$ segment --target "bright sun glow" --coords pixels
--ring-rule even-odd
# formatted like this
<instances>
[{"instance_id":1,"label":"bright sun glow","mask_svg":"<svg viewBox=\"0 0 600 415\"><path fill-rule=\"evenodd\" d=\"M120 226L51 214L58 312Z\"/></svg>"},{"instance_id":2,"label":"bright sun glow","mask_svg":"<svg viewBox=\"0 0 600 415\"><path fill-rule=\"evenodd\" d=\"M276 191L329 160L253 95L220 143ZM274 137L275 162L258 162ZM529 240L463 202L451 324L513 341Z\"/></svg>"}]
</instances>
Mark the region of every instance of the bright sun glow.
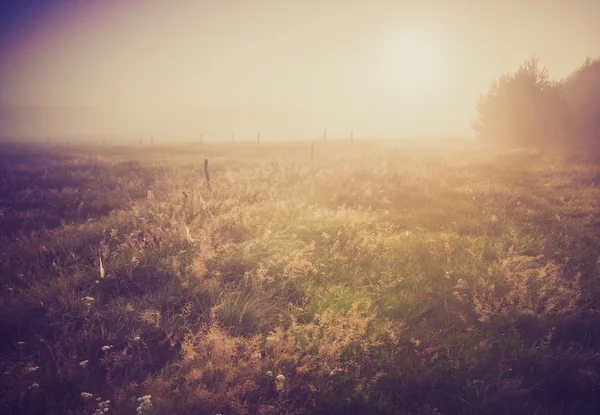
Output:
<instances>
[{"instance_id":1,"label":"bright sun glow","mask_svg":"<svg viewBox=\"0 0 600 415\"><path fill-rule=\"evenodd\" d=\"M441 47L441 39L437 39L433 34L412 30L393 33L384 37L378 50L377 67L377 74L382 87L387 89L389 93L412 100L427 101L434 99L438 94L443 84L445 69L443 51Z\"/></svg>"}]
</instances>

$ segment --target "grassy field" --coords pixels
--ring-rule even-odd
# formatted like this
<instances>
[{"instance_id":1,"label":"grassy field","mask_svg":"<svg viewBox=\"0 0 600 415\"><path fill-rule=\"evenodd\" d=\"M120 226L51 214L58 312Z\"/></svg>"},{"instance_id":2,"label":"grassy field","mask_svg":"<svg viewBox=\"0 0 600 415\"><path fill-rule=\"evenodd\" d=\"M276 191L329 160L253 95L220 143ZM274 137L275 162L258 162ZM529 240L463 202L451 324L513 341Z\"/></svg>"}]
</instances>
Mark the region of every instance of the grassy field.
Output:
<instances>
[{"instance_id":1,"label":"grassy field","mask_svg":"<svg viewBox=\"0 0 600 415\"><path fill-rule=\"evenodd\" d=\"M4 414L363 414L593 414L600 410L600 164L576 156L528 151L495 152L464 146L458 148L377 142L317 143L313 162L309 143L224 145L220 144L133 148L2 145L0 153L0 412ZM212 190L205 185L202 159L209 158Z\"/></svg>"}]
</instances>

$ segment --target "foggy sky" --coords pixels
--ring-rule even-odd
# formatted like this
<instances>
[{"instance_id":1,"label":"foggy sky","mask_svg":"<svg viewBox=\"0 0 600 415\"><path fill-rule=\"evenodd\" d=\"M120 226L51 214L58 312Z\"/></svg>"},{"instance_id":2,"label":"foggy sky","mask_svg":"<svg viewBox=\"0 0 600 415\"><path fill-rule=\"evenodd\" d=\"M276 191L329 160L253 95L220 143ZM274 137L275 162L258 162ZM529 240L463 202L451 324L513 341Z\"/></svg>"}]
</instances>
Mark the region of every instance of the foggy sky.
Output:
<instances>
[{"instance_id":1,"label":"foggy sky","mask_svg":"<svg viewBox=\"0 0 600 415\"><path fill-rule=\"evenodd\" d=\"M563 78L581 64L587 56L600 57L600 1L441 0L437 1L381 0L219 0L118 0L8 0L0 9L0 135L105 134L159 136L169 139L196 139L202 131L205 137L227 140L233 131L238 139L253 139L259 129L264 139L318 138L325 127L330 137L348 136L351 130L356 137L390 137L471 135L470 124L477 96L501 73L515 69L534 52L553 78Z\"/></svg>"}]
</instances>

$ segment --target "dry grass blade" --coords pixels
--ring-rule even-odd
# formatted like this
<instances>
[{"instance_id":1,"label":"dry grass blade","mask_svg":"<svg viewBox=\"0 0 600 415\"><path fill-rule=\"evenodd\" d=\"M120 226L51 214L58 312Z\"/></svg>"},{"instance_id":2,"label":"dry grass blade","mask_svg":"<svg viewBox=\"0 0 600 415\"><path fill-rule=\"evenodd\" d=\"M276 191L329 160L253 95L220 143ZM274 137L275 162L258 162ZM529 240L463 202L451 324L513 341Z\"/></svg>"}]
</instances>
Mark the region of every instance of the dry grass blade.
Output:
<instances>
[{"instance_id":1,"label":"dry grass blade","mask_svg":"<svg viewBox=\"0 0 600 415\"><path fill-rule=\"evenodd\" d=\"M192 243L196 241L191 237L190 233L190 229L188 225L184 223L184 225L186 240L190 243Z\"/></svg>"},{"instance_id":2,"label":"dry grass blade","mask_svg":"<svg viewBox=\"0 0 600 415\"><path fill-rule=\"evenodd\" d=\"M105 276L105 272L103 264L102 257L101 253L100 252L98 257L99 261L99 273L100 279L103 279Z\"/></svg>"}]
</instances>

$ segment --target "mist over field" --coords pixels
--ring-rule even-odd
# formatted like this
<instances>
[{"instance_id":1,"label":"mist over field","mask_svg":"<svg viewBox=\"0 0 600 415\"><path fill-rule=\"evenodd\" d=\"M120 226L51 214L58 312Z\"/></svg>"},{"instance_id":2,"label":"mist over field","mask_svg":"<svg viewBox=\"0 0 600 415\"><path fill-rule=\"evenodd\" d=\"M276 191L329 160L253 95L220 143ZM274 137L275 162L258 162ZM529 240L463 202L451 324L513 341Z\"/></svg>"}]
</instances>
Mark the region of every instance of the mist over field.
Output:
<instances>
[{"instance_id":1,"label":"mist over field","mask_svg":"<svg viewBox=\"0 0 600 415\"><path fill-rule=\"evenodd\" d=\"M327 128L330 137L347 138L352 131L356 137L382 138L449 137L473 136L471 121L475 101L496 77L517 67L534 53L549 69L550 80L563 80L588 57L598 55L597 30L593 18L599 11L597 2L499 2L475 4L470 1L325 1L306 3L292 0L220 1L124 1L8 0L3 8L0 44L0 135L9 138L108 134L121 137L160 136L163 143L197 139L201 133L214 140L228 140L231 134L254 139L260 130L265 140L318 139ZM568 35L558 37L556 27Z\"/></svg>"},{"instance_id":2,"label":"mist over field","mask_svg":"<svg viewBox=\"0 0 600 415\"><path fill-rule=\"evenodd\" d=\"M231 141L231 131L246 133L238 133L238 140L256 141L257 132L261 131L263 138L271 141L302 140L320 138L323 129L317 128L312 131L300 128L294 129L289 127L293 120L298 120L301 114L274 109L260 109L247 106L228 108L212 108L195 111L187 110L183 112L179 110L154 115L146 121L139 122L139 116L133 116L126 111L93 107L67 106L63 107L43 106L0 106L0 125L2 125L2 138L9 139L49 140L53 142L62 143L69 138L74 142L84 141L89 144L99 144L103 136L112 144L137 144L140 137L147 141L151 135L160 138L161 144L176 144L184 142L199 142L201 133L208 140L215 142ZM330 131L330 135L337 133L340 138L349 138L350 131ZM259 126L269 126L260 130ZM371 138L367 134L362 138Z\"/></svg>"},{"instance_id":3,"label":"mist over field","mask_svg":"<svg viewBox=\"0 0 600 415\"><path fill-rule=\"evenodd\" d=\"M29 0L3 2L0 11L0 413L13 415L284 414L533 414L600 414L600 58L599 1L279 1Z\"/></svg>"}]
</instances>

